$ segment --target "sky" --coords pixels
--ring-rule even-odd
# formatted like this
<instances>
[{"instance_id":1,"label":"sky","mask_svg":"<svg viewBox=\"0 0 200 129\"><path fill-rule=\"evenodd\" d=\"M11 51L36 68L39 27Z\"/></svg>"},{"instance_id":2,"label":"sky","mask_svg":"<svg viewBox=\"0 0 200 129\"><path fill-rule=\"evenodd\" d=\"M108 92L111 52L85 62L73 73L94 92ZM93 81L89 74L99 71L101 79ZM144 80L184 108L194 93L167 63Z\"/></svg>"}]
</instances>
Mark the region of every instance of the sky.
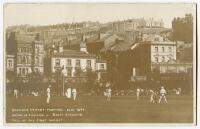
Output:
<instances>
[{"instance_id":1,"label":"sky","mask_svg":"<svg viewBox=\"0 0 200 129\"><path fill-rule=\"evenodd\" d=\"M71 23L71 22L94 21L98 21L102 23L113 21L129 19L134 18L144 18L148 19L148 18L152 17L156 20L163 19L165 28L171 28L171 23L174 17L184 17L186 13L192 13L195 17L195 4L99 4L95 3L85 4L86 3L78 4L67 4L8 4L4 5L4 23L5 27L15 25L29 24L32 25L46 25L63 23L67 22Z\"/></svg>"}]
</instances>

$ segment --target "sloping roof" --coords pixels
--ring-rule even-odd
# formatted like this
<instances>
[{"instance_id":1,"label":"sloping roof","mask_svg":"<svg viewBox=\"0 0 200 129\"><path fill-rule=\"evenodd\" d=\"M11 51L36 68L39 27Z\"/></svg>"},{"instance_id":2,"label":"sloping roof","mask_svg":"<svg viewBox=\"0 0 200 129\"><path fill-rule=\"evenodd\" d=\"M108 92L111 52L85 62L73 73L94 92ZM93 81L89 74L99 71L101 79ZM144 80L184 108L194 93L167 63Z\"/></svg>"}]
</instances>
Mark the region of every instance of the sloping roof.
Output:
<instances>
[{"instance_id":1,"label":"sloping roof","mask_svg":"<svg viewBox=\"0 0 200 129\"><path fill-rule=\"evenodd\" d=\"M127 42L123 40L119 41L116 42L118 43L115 43L110 46L105 47L101 49L101 53L102 52L109 50L115 52L126 51L130 49L131 49L131 48L134 43L130 42Z\"/></svg>"},{"instance_id":2,"label":"sloping roof","mask_svg":"<svg viewBox=\"0 0 200 129\"><path fill-rule=\"evenodd\" d=\"M134 44L133 43L127 42L121 41L123 42L120 42L114 45L111 49L111 51L117 52L122 51L126 51L130 49L132 48L130 47Z\"/></svg>"},{"instance_id":3,"label":"sloping roof","mask_svg":"<svg viewBox=\"0 0 200 129\"><path fill-rule=\"evenodd\" d=\"M53 57L63 57L66 58L64 57L75 58L96 58L96 56L94 55L92 55L88 53L76 50L63 50L65 51L59 53L55 53L54 52Z\"/></svg>"}]
</instances>

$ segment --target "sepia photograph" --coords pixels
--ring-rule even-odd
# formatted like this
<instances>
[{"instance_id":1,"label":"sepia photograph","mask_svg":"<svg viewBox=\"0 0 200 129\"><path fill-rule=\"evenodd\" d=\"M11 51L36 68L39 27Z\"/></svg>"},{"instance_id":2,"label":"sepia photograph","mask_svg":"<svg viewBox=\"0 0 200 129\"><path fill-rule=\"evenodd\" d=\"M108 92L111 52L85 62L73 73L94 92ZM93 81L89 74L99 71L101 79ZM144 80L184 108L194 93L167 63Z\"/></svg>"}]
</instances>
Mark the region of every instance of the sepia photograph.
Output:
<instances>
[{"instance_id":1,"label":"sepia photograph","mask_svg":"<svg viewBox=\"0 0 200 129\"><path fill-rule=\"evenodd\" d=\"M196 125L196 114L197 110L196 99L197 88L196 81L196 58L197 48L196 15L197 7L195 3L31 3L5 3L3 16L4 20L3 24L4 36L4 57L3 61L4 67L4 83L3 87L4 103L4 124L11 124L88 124L179 124Z\"/></svg>"}]
</instances>

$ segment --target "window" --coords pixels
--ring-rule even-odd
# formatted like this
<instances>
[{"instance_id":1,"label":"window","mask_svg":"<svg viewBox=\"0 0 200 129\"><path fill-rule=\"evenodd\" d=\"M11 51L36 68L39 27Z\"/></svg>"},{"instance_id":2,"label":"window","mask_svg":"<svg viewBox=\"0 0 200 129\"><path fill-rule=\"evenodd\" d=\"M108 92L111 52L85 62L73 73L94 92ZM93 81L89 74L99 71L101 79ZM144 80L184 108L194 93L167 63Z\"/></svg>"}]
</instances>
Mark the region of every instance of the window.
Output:
<instances>
[{"instance_id":1,"label":"window","mask_svg":"<svg viewBox=\"0 0 200 129\"><path fill-rule=\"evenodd\" d=\"M162 62L165 62L165 57L163 55L162 60Z\"/></svg>"},{"instance_id":2,"label":"window","mask_svg":"<svg viewBox=\"0 0 200 129\"><path fill-rule=\"evenodd\" d=\"M80 67L76 67L75 70L75 76L80 76L81 74L81 68Z\"/></svg>"},{"instance_id":3,"label":"window","mask_svg":"<svg viewBox=\"0 0 200 129\"><path fill-rule=\"evenodd\" d=\"M71 66L71 59L67 59L67 66Z\"/></svg>"},{"instance_id":4,"label":"window","mask_svg":"<svg viewBox=\"0 0 200 129\"><path fill-rule=\"evenodd\" d=\"M168 52L172 52L172 47L168 47Z\"/></svg>"},{"instance_id":5,"label":"window","mask_svg":"<svg viewBox=\"0 0 200 129\"><path fill-rule=\"evenodd\" d=\"M100 68L101 70L105 69L104 64L100 64Z\"/></svg>"},{"instance_id":6,"label":"window","mask_svg":"<svg viewBox=\"0 0 200 129\"><path fill-rule=\"evenodd\" d=\"M71 77L72 73L72 69L68 68L67 71L67 76L70 77Z\"/></svg>"},{"instance_id":7,"label":"window","mask_svg":"<svg viewBox=\"0 0 200 129\"><path fill-rule=\"evenodd\" d=\"M158 52L158 47L155 47L155 52Z\"/></svg>"},{"instance_id":8,"label":"window","mask_svg":"<svg viewBox=\"0 0 200 129\"><path fill-rule=\"evenodd\" d=\"M29 48L24 48L26 49L26 53L30 52L29 51Z\"/></svg>"},{"instance_id":9,"label":"window","mask_svg":"<svg viewBox=\"0 0 200 129\"><path fill-rule=\"evenodd\" d=\"M55 62L55 66L59 67L60 65L60 59L56 59Z\"/></svg>"},{"instance_id":10,"label":"window","mask_svg":"<svg viewBox=\"0 0 200 129\"><path fill-rule=\"evenodd\" d=\"M28 64L28 56L24 57L26 58L26 64Z\"/></svg>"},{"instance_id":11,"label":"window","mask_svg":"<svg viewBox=\"0 0 200 129\"><path fill-rule=\"evenodd\" d=\"M22 70L23 69L19 68L19 75L22 75Z\"/></svg>"},{"instance_id":12,"label":"window","mask_svg":"<svg viewBox=\"0 0 200 129\"><path fill-rule=\"evenodd\" d=\"M168 62L171 62L172 61L172 57L169 57L168 60Z\"/></svg>"},{"instance_id":13,"label":"window","mask_svg":"<svg viewBox=\"0 0 200 129\"><path fill-rule=\"evenodd\" d=\"M87 67L91 67L91 60L87 60Z\"/></svg>"},{"instance_id":14,"label":"window","mask_svg":"<svg viewBox=\"0 0 200 129\"><path fill-rule=\"evenodd\" d=\"M27 64L28 62L28 57L26 56L21 56L21 63L23 64Z\"/></svg>"},{"instance_id":15,"label":"window","mask_svg":"<svg viewBox=\"0 0 200 129\"><path fill-rule=\"evenodd\" d=\"M36 53L39 53L39 47L36 47L35 50Z\"/></svg>"},{"instance_id":16,"label":"window","mask_svg":"<svg viewBox=\"0 0 200 129\"><path fill-rule=\"evenodd\" d=\"M28 68L26 68L26 74L28 74Z\"/></svg>"},{"instance_id":17,"label":"window","mask_svg":"<svg viewBox=\"0 0 200 129\"><path fill-rule=\"evenodd\" d=\"M158 63L158 57L155 57L155 62Z\"/></svg>"},{"instance_id":18,"label":"window","mask_svg":"<svg viewBox=\"0 0 200 129\"><path fill-rule=\"evenodd\" d=\"M21 48L22 50L21 49L22 53L24 53L26 52L26 48L25 47Z\"/></svg>"},{"instance_id":19,"label":"window","mask_svg":"<svg viewBox=\"0 0 200 129\"><path fill-rule=\"evenodd\" d=\"M8 67L12 67L12 60L8 60Z\"/></svg>"},{"instance_id":20,"label":"window","mask_svg":"<svg viewBox=\"0 0 200 129\"><path fill-rule=\"evenodd\" d=\"M26 63L26 59L25 56L22 56L21 58L21 62L22 64Z\"/></svg>"},{"instance_id":21,"label":"window","mask_svg":"<svg viewBox=\"0 0 200 129\"><path fill-rule=\"evenodd\" d=\"M21 53L23 53L23 46L21 49Z\"/></svg>"},{"instance_id":22,"label":"window","mask_svg":"<svg viewBox=\"0 0 200 129\"><path fill-rule=\"evenodd\" d=\"M26 59L28 64L32 63L31 62L30 57L28 55Z\"/></svg>"},{"instance_id":23,"label":"window","mask_svg":"<svg viewBox=\"0 0 200 129\"><path fill-rule=\"evenodd\" d=\"M35 60L35 64L38 65L39 65L39 57L36 57Z\"/></svg>"},{"instance_id":24,"label":"window","mask_svg":"<svg viewBox=\"0 0 200 129\"><path fill-rule=\"evenodd\" d=\"M22 67L22 75L25 75L25 71L26 72L24 67L23 69Z\"/></svg>"},{"instance_id":25,"label":"window","mask_svg":"<svg viewBox=\"0 0 200 129\"><path fill-rule=\"evenodd\" d=\"M76 60L76 67L80 67L80 60Z\"/></svg>"},{"instance_id":26,"label":"window","mask_svg":"<svg viewBox=\"0 0 200 129\"><path fill-rule=\"evenodd\" d=\"M162 48L162 52L165 52L165 48L163 46Z\"/></svg>"}]
</instances>

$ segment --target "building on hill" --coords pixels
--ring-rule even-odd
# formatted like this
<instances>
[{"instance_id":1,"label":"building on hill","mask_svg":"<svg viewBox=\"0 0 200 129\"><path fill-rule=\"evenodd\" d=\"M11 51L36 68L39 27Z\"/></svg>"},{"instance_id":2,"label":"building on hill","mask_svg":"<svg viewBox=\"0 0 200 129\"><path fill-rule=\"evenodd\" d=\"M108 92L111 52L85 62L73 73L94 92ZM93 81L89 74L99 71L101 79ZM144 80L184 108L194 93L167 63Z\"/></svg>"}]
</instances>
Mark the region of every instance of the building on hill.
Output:
<instances>
[{"instance_id":1,"label":"building on hill","mask_svg":"<svg viewBox=\"0 0 200 129\"><path fill-rule=\"evenodd\" d=\"M164 28L164 24L163 20L155 20L152 18L147 19L141 18L139 19L130 19L122 21L113 22L112 29L113 27L113 31L123 32L137 30L139 28Z\"/></svg>"},{"instance_id":2,"label":"building on hill","mask_svg":"<svg viewBox=\"0 0 200 129\"><path fill-rule=\"evenodd\" d=\"M29 74L33 72L36 72L43 73L44 69L44 62L43 64L44 58L44 47L43 40L42 42L39 38L39 35L34 36L30 35L24 35L18 34L20 35L16 35L15 38L17 49L15 61L16 63L15 68L16 66L16 73L18 77L25 77Z\"/></svg>"}]
</instances>

